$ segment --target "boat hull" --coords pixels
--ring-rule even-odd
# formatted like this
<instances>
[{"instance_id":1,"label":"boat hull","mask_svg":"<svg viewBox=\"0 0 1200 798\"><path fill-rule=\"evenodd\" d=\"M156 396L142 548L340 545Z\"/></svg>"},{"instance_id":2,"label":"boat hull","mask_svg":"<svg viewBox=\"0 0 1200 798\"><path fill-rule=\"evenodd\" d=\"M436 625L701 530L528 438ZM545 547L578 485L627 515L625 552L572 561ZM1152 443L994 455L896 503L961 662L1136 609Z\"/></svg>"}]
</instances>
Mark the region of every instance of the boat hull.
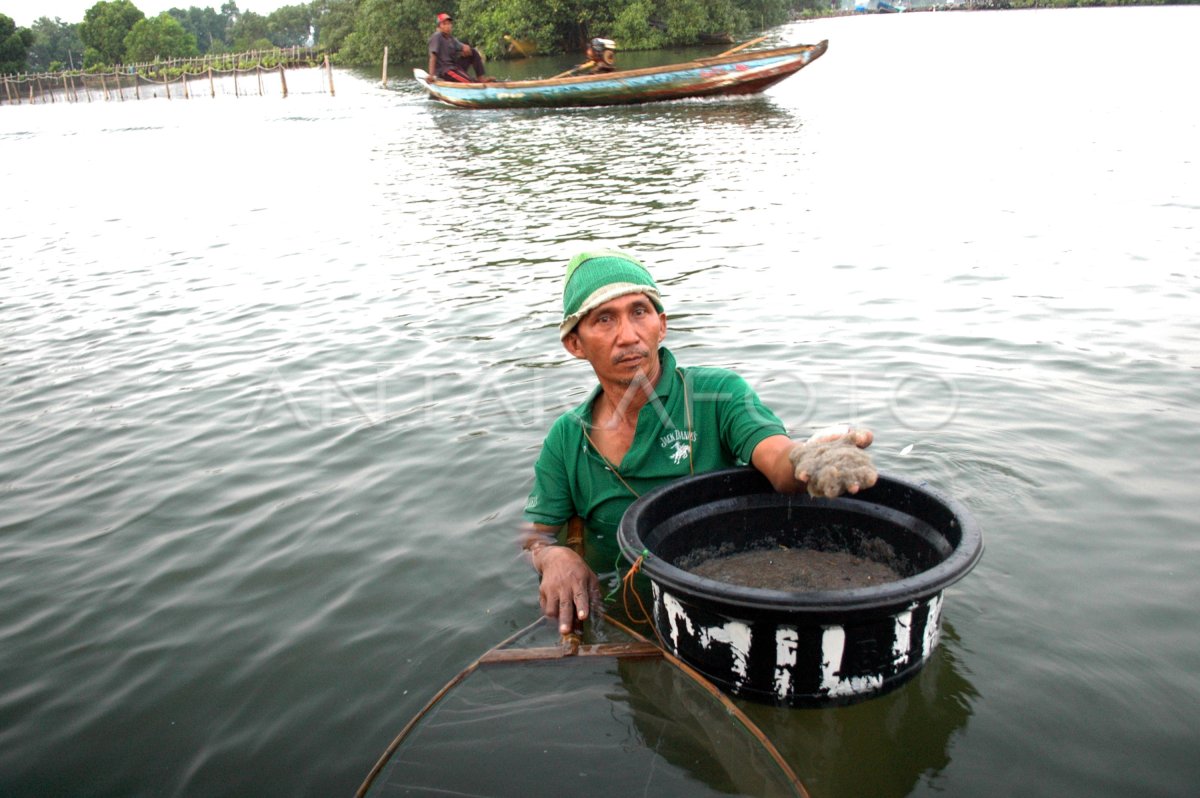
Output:
<instances>
[{"instance_id":1,"label":"boat hull","mask_svg":"<svg viewBox=\"0 0 1200 798\"><path fill-rule=\"evenodd\" d=\"M733 54L666 66L564 78L490 83L457 83L442 81L425 82L423 70L414 70L419 84L435 99L457 107L474 108L580 107L646 103L686 98L757 93L795 73L825 53L828 42Z\"/></svg>"}]
</instances>

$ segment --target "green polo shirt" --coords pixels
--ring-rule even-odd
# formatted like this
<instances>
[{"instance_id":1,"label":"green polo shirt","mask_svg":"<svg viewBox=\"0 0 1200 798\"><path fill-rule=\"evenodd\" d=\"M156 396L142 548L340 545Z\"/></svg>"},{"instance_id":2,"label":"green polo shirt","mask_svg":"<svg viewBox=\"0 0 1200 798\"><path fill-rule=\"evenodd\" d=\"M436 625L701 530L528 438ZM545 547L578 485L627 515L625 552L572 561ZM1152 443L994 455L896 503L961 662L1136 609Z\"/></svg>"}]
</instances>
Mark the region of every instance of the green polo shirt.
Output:
<instances>
[{"instance_id":1,"label":"green polo shirt","mask_svg":"<svg viewBox=\"0 0 1200 798\"><path fill-rule=\"evenodd\" d=\"M640 410L633 444L616 468L619 479L583 434L591 431L593 402L601 391L599 384L582 404L558 418L548 433L535 466L535 482L524 509L526 520L552 526L564 524L575 514L583 518L588 529L585 546L590 563L610 567L617 552L615 532L623 513L637 496L678 478L750 462L754 448L766 437L786 433L784 426L743 379L729 370L707 367L677 368L674 356L665 348L659 349L663 372L653 395Z\"/></svg>"}]
</instances>

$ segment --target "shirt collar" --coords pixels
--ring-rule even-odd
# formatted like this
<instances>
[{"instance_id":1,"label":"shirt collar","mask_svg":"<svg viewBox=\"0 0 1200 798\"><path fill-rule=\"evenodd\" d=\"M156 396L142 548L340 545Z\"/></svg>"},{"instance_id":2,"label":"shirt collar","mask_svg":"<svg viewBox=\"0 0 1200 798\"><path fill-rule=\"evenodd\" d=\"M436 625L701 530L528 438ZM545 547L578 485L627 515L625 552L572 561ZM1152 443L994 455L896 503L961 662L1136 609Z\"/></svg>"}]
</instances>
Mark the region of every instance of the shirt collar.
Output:
<instances>
[{"instance_id":1,"label":"shirt collar","mask_svg":"<svg viewBox=\"0 0 1200 798\"><path fill-rule=\"evenodd\" d=\"M659 347L659 353L661 372L660 378L655 390L657 396L664 399L668 397L679 380L679 376L677 372L676 361L672 353L665 347Z\"/></svg>"},{"instance_id":2,"label":"shirt collar","mask_svg":"<svg viewBox=\"0 0 1200 798\"><path fill-rule=\"evenodd\" d=\"M668 398L680 379L673 354L665 347L658 347L661 371L659 380L655 388L655 395L661 400ZM596 398L602 391L602 386L597 382L585 401L578 406L574 411L578 418L587 426L591 426L591 408Z\"/></svg>"}]
</instances>

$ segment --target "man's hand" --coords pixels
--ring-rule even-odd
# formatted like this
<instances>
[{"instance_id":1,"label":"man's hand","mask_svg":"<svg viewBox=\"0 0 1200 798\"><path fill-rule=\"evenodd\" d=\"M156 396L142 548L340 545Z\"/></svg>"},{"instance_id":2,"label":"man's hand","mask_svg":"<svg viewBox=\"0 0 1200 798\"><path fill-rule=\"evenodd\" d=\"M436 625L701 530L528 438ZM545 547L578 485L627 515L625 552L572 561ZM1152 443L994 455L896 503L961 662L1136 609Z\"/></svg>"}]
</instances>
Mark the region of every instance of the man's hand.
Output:
<instances>
[{"instance_id":1,"label":"man's hand","mask_svg":"<svg viewBox=\"0 0 1200 798\"><path fill-rule=\"evenodd\" d=\"M862 488L872 487L877 481L877 472L868 454L863 450L873 442L873 432L865 429L859 430L848 428L818 432L805 443L794 445L788 456L794 470L794 479L806 484L808 493L815 497L834 498L846 492L854 495Z\"/></svg>"},{"instance_id":2,"label":"man's hand","mask_svg":"<svg viewBox=\"0 0 1200 798\"><path fill-rule=\"evenodd\" d=\"M599 582L596 576L579 555L567 547L554 545L537 545L530 549L535 569L541 574L539 598L543 614L552 620L557 620L560 634L570 634L575 626L589 617L592 606L599 606L600 598Z\"/></svg>"}]
</instances>

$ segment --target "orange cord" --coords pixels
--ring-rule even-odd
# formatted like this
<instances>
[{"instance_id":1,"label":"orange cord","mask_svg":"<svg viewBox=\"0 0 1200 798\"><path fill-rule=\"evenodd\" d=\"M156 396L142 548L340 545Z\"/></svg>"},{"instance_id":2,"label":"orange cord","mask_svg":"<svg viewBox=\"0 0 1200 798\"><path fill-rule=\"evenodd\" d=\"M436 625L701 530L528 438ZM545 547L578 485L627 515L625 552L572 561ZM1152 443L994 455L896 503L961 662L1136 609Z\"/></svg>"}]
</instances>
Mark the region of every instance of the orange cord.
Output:
<instances>
[{"instance_id":1,"label":"orange cord","mask_svg":"<svg viewBox=\"0 0 1200 798\"><path fill-rule=\"evenodd\" d=\"M634 578L639 571L645 556L644 552L634 561L629 570L622 578L622 601L626 615L632 622L649 626L662 648L667 649L666 645L644 604L634 584ZM632 610L629 598L631 594L641 612L641 618L637 617Z\"/></svg>"}]
</instances>

